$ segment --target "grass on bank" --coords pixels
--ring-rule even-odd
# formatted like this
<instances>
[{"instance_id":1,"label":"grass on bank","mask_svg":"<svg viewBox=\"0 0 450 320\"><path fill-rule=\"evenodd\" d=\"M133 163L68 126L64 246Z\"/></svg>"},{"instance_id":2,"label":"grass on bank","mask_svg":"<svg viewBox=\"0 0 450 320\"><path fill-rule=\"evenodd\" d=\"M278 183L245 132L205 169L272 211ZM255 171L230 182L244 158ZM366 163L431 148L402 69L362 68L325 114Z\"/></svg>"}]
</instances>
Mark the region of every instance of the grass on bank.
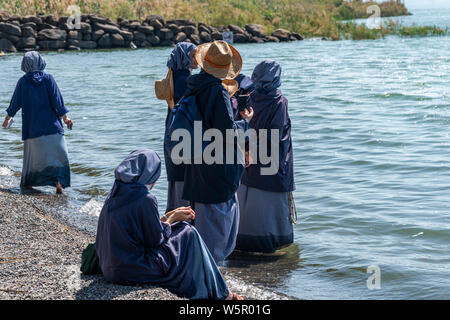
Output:
<instances>
[{"instance_id":1,"label":"grass on bank","mask_svg":"<svg viewBox=\"0 0 450 320\"><path fill-rule=\"evenodd\" d=\"M358 39L377 39L388 34L396 34L404 36L421 35L437 35L447 32L436 27L392 27L383 26L381 30L368 29L364 24L344 23L338 21L343 20L349 20L368 17L367 7L375 3L381 8L381 16L396 16L409 14L408 10L401 1L393 0L380 2L356 0L350 2L342 0L189 0L44 0L0 0L0 9L23 16L30 14L54 14L58 16L67 15L67 9L69 5L75 4L79 6L82 14L87 13L95 13L115 19L119 17L127 19L134 19L142 21L149 14L160 14L166 19L178 19L193 18L197 21L217 26L221 25L236 24L242 26L248 23L263 24L266 34L271 34L276 28L283 28L299 33L308 38L313 37L324 37L335 40L345 38Z\"/></svg>"}]
</instances>

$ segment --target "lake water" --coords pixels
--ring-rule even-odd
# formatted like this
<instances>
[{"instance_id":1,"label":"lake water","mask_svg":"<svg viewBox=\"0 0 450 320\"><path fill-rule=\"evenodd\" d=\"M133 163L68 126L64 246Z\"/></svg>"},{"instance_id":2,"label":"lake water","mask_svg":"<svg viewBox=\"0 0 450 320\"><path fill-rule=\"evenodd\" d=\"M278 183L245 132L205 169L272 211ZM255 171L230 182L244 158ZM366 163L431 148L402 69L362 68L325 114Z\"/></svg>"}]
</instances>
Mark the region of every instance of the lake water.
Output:
<instances>
[{"instance_id":1,"label":"lake water","mask_svg":"<svg viewBox=\"0 0 450 320\"><path fill-rule=\"evenodd\" d=\"M289 101L289 112L292 119L296 190L294 194L299 214L299 222L295 227L295 244L272 257L233 256L226 264L226 268L249 282L299 298L314 299L450 299L450 89L450 36L442 37L414 38L389 37L374 41L347 41L331 42L310 40L292 43L236 45L244 60L243 73L250 74L257 63L266 58L278 59L283 68L282 90ZM46 53L47 69L57 80L75 125L67 134L72 172L72 188L61 198L60 209L68 218L82 224L90 231L95 231L95 222L103 201L113 182L113 169L131 151L137 148L152 148L162 156L163 135L166 105L154 95L154 81L166 75L165 63L171 49L154 49L53 53ZM12 130L0 130L0 187L17 191L22 159L21 120L18 116ZM22 74L20 70L21 53L0 58L0 109L6 109L17 81ZM420 24L449 25L450 11L417 11L413 17L402 18ZM378 266L381 274L381 290L369 290L366 283L368 266ZM165 172L154 189L163 212L167 190ZM44 196L54 190L43 188Z\"/></svg>"}]
</instances>

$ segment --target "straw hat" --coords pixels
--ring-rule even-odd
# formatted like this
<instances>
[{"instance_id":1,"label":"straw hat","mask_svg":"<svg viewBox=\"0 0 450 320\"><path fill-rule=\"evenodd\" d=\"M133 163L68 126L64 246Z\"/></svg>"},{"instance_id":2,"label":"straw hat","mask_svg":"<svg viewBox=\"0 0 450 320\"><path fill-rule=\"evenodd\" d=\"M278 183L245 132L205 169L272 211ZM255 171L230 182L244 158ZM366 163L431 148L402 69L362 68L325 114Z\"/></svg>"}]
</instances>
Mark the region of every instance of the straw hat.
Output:
<instances>
[{"instance_id":1,"label":"straw hat","mask_svg":"<svg viewBox=\"0 0 450 320\"><path fill-rule=\"evenodd\" d=\"M238 91L239 87L238 81L230 79L226 79L222 81L222 85L226 88L230 96L230 98Z\"/></svg>"},{"instance_id":2,"label":"straw hat","mask_svg":"<svg viewBox=\"0 0 450 320\"><path fill-rule=\"evenodd\" d=\"M234 79L241 71L243 62L239 52L231 45L224 41L220 40L209 43L206 43L198 46L194 57L203 70L219 79Z\"/></svg>"},{"instance_id":3,"label":"straw hat","mask_svg":"<svg viewBox=\"0 0 450 320\"><path fill-rule=\"evenodd\" d=\"M155 83L155 89L156 97L160 100L166 100L169 107L172 108L175 106L174 97L174 85L172 71L170 67L166 77L166 78L161 80L157 80Z\"/></svg>"}]
</instances>

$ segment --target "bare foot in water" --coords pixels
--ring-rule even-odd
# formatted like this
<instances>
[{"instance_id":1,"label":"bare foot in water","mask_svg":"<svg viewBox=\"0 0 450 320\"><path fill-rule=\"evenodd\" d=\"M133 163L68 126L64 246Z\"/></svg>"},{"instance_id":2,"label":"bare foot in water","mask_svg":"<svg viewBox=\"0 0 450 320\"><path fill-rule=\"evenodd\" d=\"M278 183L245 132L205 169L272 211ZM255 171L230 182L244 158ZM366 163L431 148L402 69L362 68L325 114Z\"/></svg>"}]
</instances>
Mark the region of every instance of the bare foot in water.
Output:
<instances>
[{"instance_id":1,"label":"bare foot in water","mask_svg":"<svg viewBox=\"0 0 450 320\"><path fill-rule=\"evenodd\" d=\"M244 300L244 299L241 295L237 294L234 294L230 292L229 296L224 300Z\"/></svg>"},{"instance_id":2,"label":"bare foot in water","mask_svg":"<svg viewBox=\"0 0 450 320\"><path fill-rule=\"evenodd\" d=\"M57 182L56 185L56 194L62 194L63 191L62 186L60 182Z\"/></svg>"}]
</instances>

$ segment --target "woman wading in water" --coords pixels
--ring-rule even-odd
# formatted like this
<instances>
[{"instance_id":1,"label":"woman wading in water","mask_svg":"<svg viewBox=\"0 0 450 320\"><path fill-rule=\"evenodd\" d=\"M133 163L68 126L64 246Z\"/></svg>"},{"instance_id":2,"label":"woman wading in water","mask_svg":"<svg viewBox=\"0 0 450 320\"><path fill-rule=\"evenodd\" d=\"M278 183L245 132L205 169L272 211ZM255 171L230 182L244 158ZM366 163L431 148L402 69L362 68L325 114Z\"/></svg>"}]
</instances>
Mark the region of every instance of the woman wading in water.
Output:
<instances>
[{"instance_id":1,"label":"woman wading in water","mask_svg":"<svg viewBox=\"0 0 450 320\"><path fill-rule=\"evenodd\" d=\"M21 108L22 110L22 139L24 143L23 170L22 168L21 188L30 189L35 186L56 186L56 193L62 193L63 188L70 187L70 171L67 148L61 118L70 130L74 124L66 115L68 111L64 105L63 99L53 76L44 72L46 63L39 53L35 51L27 52L22 61L22 71L26 73L18 82L2 127L7 128L11 120Z\"/></svg>"},{"instance_id":2,"label":"woman wading in water","mask_svg":"<svg viewBox=\"0 0 450 320\"><path fill-rule=\"evenodd\" d=\"M279 130L279 141L267 141L267 150L272 150L272 143L279 146L279 169L274 175L261 175L261 168L268 167L257 162L247 167L244 172L238 192L240 215L239 232L237 238L236 249L245 251L271 253L283 246L293 243L293 223L294 206L291 192L295 189L293 170L293 156L291 132L291 123L288 111L288 102L279 89L281 85L281 67L276 61L266 60L256 66L252 75L252 81L257 88L250 94L249 105L253 107L254 115L250 122L250 127L256 131L258 136L261 129L267 130L267 137L271 137L271 130ZM257 145L259 150L262 145ZM252 158L257 159L254 154Z\"/></svg>"}]
</instances>

